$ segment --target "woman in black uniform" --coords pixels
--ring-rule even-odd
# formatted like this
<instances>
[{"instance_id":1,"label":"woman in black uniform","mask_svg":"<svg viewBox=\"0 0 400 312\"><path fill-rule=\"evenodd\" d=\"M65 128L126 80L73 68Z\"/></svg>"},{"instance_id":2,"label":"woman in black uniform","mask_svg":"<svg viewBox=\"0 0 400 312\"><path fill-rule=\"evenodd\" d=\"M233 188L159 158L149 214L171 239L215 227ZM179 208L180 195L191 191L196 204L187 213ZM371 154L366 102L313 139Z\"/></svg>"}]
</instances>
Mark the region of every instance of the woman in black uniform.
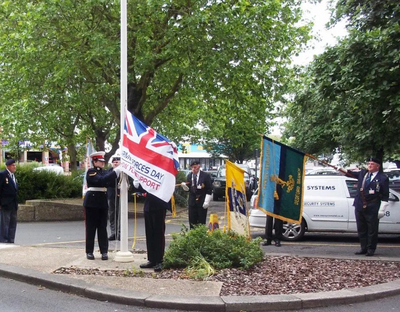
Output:
<instances>
[{"instance_id":1,"label":"woman in black uniform","mask_svg":"<svg viewBox=\"0 0 400 312\"><path fill-rule=\"evenodd\" d=\"M84 198L84 202L86 237L86 258L93 261L95 258L93 254L94 248L94 242L96 231L97 230L98 243L102 260L108 260L108 246L107 223L108 212L107 191L107 186L111 186L119 176L120 168L114 168L114 170L110 172L103 170L105 164L105 160L104 158L105 152L96 152L90 155L91 160L94 167L87 170L86 179L88 188Z\"/></svg>"}]
</instances>

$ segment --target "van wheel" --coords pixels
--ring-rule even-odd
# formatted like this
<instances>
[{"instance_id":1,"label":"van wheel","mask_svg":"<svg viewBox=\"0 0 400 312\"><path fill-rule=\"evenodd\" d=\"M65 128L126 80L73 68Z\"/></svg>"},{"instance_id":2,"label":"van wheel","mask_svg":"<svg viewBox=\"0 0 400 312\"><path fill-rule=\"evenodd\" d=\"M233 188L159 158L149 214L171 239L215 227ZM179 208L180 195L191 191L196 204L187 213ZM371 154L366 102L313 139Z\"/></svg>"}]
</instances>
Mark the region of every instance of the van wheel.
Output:
<instances>
[{"instance_id":1,"label":"van wheel","mask_svg":"<svg viewBox=\"0 0 400 312\"><path fill-rule=\"evenodd\" d=\"M291 241L297 241L303 238L305 231L306 225L304 219L303 219L301 223L301 224L290 223L288 222L284 222L283 227L283 231L282 235L284 240Z\"/></svg>"},{"instance_id":2,"label":"van wheel","mask_svg":"<svg viewBox=\"0 0 400 312\"><path fill-rule=\"evenodd\" d=\"M213 201L218 201L218 195L214 193L213 194Z\"/></svg>"}]
</instances>

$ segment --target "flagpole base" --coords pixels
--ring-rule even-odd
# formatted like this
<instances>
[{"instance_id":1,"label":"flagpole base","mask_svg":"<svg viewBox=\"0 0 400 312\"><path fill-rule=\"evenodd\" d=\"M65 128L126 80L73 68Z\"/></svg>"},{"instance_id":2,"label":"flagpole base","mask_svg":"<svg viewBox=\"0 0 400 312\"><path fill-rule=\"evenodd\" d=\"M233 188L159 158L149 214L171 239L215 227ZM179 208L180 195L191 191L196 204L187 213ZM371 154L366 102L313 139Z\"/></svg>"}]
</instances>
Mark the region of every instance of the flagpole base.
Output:
<instances>
[{"instance_id":1,"label":"flagpole base","mask_svg":"<svg viewBox=\"0 0 400 312\"><path fill-rule=\"evenodd\" d=\"M124 252L122 251L118 251L115 256L114 261L119 262L133 262L134 260L133 255L132 253L128 251Z\"/></svg>"}]
</instances>

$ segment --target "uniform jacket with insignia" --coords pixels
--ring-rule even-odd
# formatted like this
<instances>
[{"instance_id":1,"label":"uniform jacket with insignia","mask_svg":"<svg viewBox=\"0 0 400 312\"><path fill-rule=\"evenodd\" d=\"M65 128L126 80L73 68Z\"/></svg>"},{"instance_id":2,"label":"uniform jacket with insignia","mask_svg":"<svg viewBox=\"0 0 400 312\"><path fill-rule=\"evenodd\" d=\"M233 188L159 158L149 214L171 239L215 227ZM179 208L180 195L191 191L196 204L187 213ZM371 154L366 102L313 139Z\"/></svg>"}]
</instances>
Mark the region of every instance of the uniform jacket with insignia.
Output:
<instances>
[{"instance_id":1,"label":"uniform jacket with insignia","mask_svg":"<svg viewBox=\"0 0 400 312\"><path fill-rule=\"evenodd\" d=\"M198 174L197 185L195 186L193 184L193 173L191 172L188 174L187 179L188 184L187 185L189 188L189 205L195 205L196 203L202 206L204 202L206 194L212 195L212 186L211 177L209 174L199 170ZM194 193L193 190L192 186L196 188Z\"/></svg>"},{"instance_id":2,"label":"uniform jacket with insignia","mask_svg":"<svg viewBox=\"0 0 400 312\"><path fill-rule=\"evenodd\" d=\"M386 175L382 172L378 172L373 179L368 184L366 181L363 188L364 176L369 173L367 170L363 169L357 172L350 171L353 176L358 179L358 191L353 204L357 210L362 210L364 205L366 204L367 208L372 208L379 209L381 201L388 201L389 195L389 181Z\"/></svg>"},{"instance_id":3,"label":"uniform jacket with insignia","mask_svg":"<svg viewBox=\"0 0 400 312\"><path fill-rule=\"evenodd\" d=\"M3 209L8 210L6 209L18 208L18 203L17 199L18 187L16 183L12 180L10 173L8 170L3 170L5 171L0 172L0 205Z\"/></svg>"},{"instance_id":4,"label":"uniform jacket with insignia","mask_svg":"<svg viewBox=\"0 0 400 312\"><path fill-rule=\"evenodd\" d=\"M93 207L103 209L108 209L107 194L107 189L105 188L115 185L115 179L117 178L117 174L113 171L107 171L100 168L90 168L87 172L86 177L87 185L89 189L86 193L84 198L83 207ZM90 190L91 187L98 188L104 188L104 190Z\"/></svg>"}]
</instances>

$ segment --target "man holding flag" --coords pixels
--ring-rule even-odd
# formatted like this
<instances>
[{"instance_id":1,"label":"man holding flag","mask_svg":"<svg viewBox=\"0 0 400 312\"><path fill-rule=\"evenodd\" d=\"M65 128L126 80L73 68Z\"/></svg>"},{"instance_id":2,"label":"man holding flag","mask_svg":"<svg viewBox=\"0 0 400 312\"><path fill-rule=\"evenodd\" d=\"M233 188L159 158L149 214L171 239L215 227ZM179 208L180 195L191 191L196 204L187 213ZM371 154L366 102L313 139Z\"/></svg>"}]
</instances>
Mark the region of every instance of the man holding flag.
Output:
<instances>
[{"instance_id":1,"label":"man holding flag","mask_svg":"<svg viewBox=\"0 0 400 312\"><path fill-rule=\"evenodd\" d=\"M126 113L123 137L123 144L121 150L121 165L119 168L133 178L135 189L141 192L147 192L144 208L146 239L148 262L139 266L142 268L154 268L155 273L161 271L165 245L165 220L166 210L171 207L171 198L174 192L179 163L176 145L150 127L146 125L129 112Z\"/></svg>"},{"instance_id":2,"label":"man holding flag","mask_svg":"<svg viewBox=\"0 0 400 312\"><path fill-rule=\"evenodd\" d=\"M280 247L280 238L281 222L285 221L298 224L302 221L304 173L305 162L307 158L306 154L264 136L262 140L261 170L260 174L259 193L257 206L262 211L268 215L266 230L266 240L265 245L270 245L272 238L272 218L283 220L276 224L275 246Z\"/></svg>"}]
</instances>

